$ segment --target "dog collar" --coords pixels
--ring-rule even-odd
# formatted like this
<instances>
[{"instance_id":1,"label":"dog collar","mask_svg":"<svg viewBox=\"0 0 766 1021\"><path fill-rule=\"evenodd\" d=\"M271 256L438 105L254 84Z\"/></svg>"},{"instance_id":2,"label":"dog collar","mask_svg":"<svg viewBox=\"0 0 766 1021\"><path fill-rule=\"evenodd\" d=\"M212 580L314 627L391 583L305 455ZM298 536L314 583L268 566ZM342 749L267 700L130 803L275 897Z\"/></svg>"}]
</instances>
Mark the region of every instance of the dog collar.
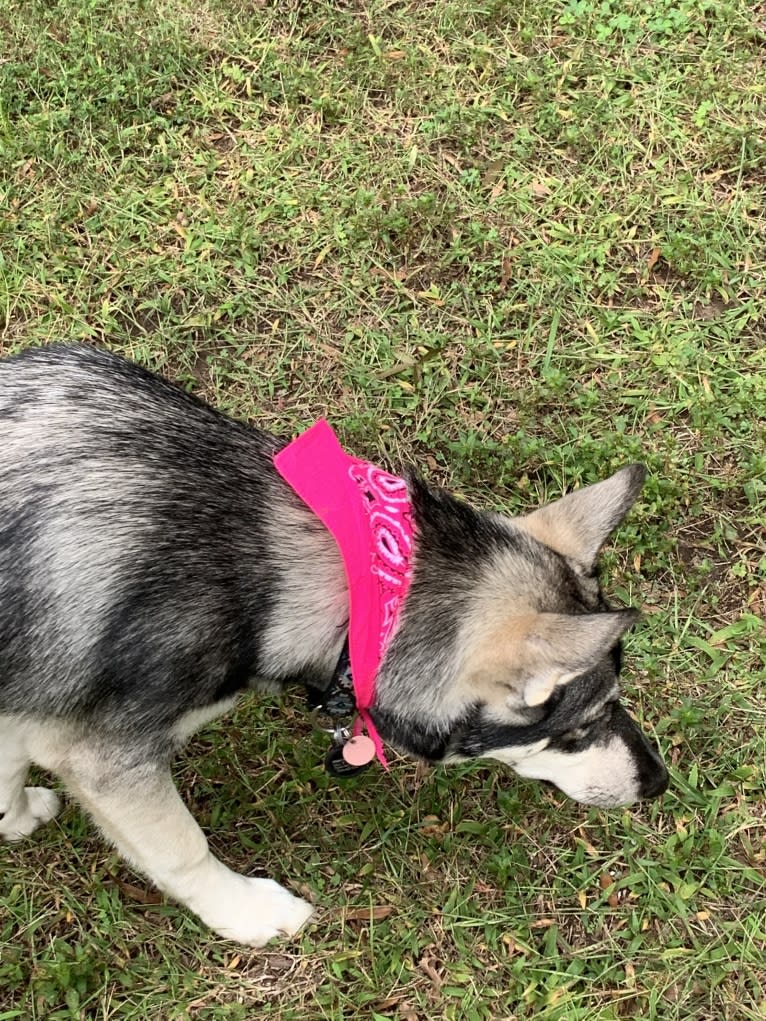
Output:
<instances>
[{"instance_id":1,"label":"dog collar","mask_svg":"<svg viewBox=\"0 0 766 1021\"><path fill-rule=\"evenodd\" d=\"M331 736L331 744L325 756L324 765L328 773L336 778L344 779L355 775L369 766L376 751L371 739L363 736L353 737L353 720L356 714L356 698L350 663L348 637L346 637L341 653L328 686L323 689L307 682L306 689L307 702L316 721L321 715L332 725L328 727L318 726L321 731ZM356 764L360 744L362 748L360 762Z\"/></svg>"},{"instance_id":2,"label":"dog collar","mask_svg":"<svg viewBox=\"0 0 766 1021\"><path fill-rule=\"evenodd\" d=\"M347 756L354 739L344 750L344 758L358 766L362 750L388 768L382 743L369 712L374 703L377 672L400 617L400 612L410 584L413 537L413 516L405 481L346 453L326 420L321 420L274 456L275 469L330 531L342 556L349 590L349 654L357 714L353 731L358 746Z\"/></svg>"}]
</instances>

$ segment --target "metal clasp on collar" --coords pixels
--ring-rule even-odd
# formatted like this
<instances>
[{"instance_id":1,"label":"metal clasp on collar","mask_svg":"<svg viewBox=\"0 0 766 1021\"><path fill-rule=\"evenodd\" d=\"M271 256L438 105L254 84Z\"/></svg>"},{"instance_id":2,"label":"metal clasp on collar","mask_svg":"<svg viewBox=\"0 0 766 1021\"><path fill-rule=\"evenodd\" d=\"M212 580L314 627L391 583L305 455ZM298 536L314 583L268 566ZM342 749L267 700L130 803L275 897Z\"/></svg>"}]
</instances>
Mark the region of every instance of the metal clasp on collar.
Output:
<instances>
[{"instance_id":1,"label":"metal clasp on collar","mask_svg":"<svg viewBox=\"0 0 766 1021\"><path fill-rule=\"evenodd\" d=\"M333 745L343 745L351 738L352 734L350 728L342 724L338 721L334 721L333 726L329 727L321 726L317 720L318 715L324 711L321 706L312 711L315 728L321 732L332 736Z\"/></svg>"}]
</instances>

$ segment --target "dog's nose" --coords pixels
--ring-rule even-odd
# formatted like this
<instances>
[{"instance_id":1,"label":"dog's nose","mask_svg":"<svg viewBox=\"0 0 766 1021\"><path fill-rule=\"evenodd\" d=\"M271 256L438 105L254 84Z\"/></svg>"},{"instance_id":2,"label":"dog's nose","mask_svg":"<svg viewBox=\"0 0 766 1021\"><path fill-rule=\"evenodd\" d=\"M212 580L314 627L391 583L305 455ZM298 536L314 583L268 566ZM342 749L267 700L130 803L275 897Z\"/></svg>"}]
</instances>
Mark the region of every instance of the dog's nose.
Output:
<instances>
[{"instance_id":1,"label":"dog's nose","mask_svg":"<svg viewBox=\"0 0 766 1021\"><path fill-rule=\"evenodd\" d=\"M664 793L668 786L669 780L669 775L667 769L660 763L660 768L649 777L645 779L642 785L642 799L648 799L655 798Z\"/></svg>"}]
</instances>

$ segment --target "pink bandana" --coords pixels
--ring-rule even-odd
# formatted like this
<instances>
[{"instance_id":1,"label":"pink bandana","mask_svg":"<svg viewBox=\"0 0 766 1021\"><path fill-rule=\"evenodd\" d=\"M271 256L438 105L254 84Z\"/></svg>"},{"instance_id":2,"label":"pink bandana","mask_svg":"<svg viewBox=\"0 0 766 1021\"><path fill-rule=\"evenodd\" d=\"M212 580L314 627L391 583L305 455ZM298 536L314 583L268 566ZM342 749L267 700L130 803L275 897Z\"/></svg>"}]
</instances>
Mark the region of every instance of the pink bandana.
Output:
<instances>
[{"instance_id":1,"label":"pink bandana","mask_svg":"<svg viewBox=\"0 0 766 1021\"><path fill-rule=\"evenodd\" d=\"M366 728L380 763L388 769L381 740L368 711L374 702L376 676L381 661L398 622L399 614L410 584L413 525L410 503L405 481L344 452L331 427L325 420L320 420L275 456L274 463L279 473L331 532L342 556L348 583L350 604L349 653L358 714L354 727L355 736Z\"/></svg>"}]
</instances>

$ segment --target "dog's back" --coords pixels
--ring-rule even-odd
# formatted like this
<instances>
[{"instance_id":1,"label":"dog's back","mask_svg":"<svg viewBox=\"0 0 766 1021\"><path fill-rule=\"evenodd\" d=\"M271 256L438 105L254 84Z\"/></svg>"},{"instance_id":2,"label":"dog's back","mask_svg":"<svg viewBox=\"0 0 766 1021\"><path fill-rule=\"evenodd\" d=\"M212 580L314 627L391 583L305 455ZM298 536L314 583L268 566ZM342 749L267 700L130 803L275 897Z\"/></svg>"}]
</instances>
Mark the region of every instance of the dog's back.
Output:
<instances>
[{"instance_id":1,"label":"dog's back","mask_svg":"<svg viewBox=\"0 0 766 1021\"><path fill-rule=\"evenodd\" d=\"M93 714L117 726L129 703L141 700L142 726L167 726L178 713L215 700L243 685L257 661L257 637L247 623L265 611L271 567L262 518L274 477L269 465L277 441L227 418L154 375L109 354L83 346L32 350L0 364L0 602L0 713L80 715Z\"/></svg>"}]
</instances>

